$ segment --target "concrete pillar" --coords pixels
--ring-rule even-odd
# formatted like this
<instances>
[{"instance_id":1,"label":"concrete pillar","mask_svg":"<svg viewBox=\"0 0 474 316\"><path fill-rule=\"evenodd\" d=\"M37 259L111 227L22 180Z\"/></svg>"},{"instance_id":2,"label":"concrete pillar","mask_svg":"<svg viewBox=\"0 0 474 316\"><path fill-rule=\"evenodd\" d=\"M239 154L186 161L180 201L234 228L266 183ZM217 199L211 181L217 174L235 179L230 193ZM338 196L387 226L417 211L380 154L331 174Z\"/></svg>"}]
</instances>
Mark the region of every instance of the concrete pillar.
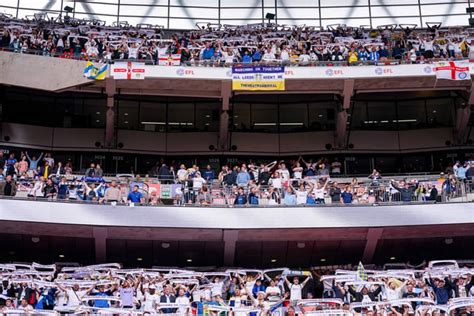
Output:
<instances>
[{"instance_id":1,"label":"concrete pillar","mask_svg":"<svg viewBox=\"0 0 474 316\"><path fill-rule=\"evenodd\" d=\"M224 248L224 266L230 267L234 266L235 256L236 242L238 239L238 231L236 230L224 230L223 232Z\"/></svg>"},{"instance_id":2,"label":"concrete pillar","mask_svg":"<svg viewBox=\"0 0 474 316\"><path fill-rule=\"evenodd\" d=\"M344 148L346 144L347 132L347 121L348 117L347 113L351 106L352 97L354 92L354 86L355 82L352 78L344 81L342 108L338 110L336 125L335 138L336 148Z\"/></svg>"},{"instance_id":3,"label":"concrete pillar","mask_svg":"<svg viewBox=\"0 0 474 316\"><path fill-rule=\"evenodd\" d=\"M467 139L468 126L471 114L471 104L467 104L467 105L459 107L456 111L456 143L459 144L464 144Z\"/></svg>"},{"instance_id":4,"label":"concrete pillar","mask_svg":"<svg viewBox=\"0 0 474 316\"><path fill-rule=\"evenodd\" d=\"M107 78L106 81L107 106L106 119L105 143L105 148L110 148L114 146L115 124L114 101L115 101L114 97L116 93L116 89L115 80L111 78Z\"/></svg>"},{"instance_id":5,"label":"concrete pillar","mask_svg":"<svg viewBox=\"0 0 474 316\"><path fill-rule=\"evenodd\" d=\"M383 228L369 228L368 231L367 235L367 239L362 259L363 264L364 263L371 263L373 259L378 242L381 237L383 232Z\"/></svg>"},{"instance_id":6,"label":"concrete pillar","mask_svg":"<svg viewBox=\"0 0 474 316\"><path fill-rule=\"evenodd\" d=\"M218 151L229 151L229 116L228 112L230 109L231 87L231 81L224 80L221 84L221 96L222 104L220 116L219 130L218 143Z\"/></svg>"},{"instance_id":7,"label":"concrete pillar","mask_svg":"<svg viewBox=\"0 0 474 316\"><path fill-rule=\"evenodd\" d=\"M95 249L96 263L103 263L107 262L106 251L107 229L108 228L102 227L93 227L93 235L95 243Z\"/></svg>"}]
</instances>

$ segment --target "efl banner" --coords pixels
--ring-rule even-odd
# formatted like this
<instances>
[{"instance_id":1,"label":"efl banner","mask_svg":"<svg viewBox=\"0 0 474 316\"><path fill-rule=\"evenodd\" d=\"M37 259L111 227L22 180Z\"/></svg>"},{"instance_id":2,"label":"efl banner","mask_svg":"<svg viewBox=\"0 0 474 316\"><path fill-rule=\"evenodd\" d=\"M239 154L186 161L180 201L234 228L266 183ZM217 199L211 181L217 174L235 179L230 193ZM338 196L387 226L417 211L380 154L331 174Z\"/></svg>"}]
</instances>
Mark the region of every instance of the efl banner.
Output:
<instances>
[{"instance_id":1,"label":"efl banner","mask_svg":"<svg viewBox=\"0 0 474 316\"><path fill-rule=\"evenodd\" d=\"M258 91L285 91L285 69L281 66L246 66L242 67L232 67L232 89L235 90Z\"/></svg>"},{"instance_id":2,"label":"efl banner","mask_svg":"<svg viewBox=\"0 0 474 316\"><path fill-rule=\"evenodd\" d=\"M112 75L114 79L123 80L141 80L145 79L145 63L134 62L128 61L130 62L115 62L112 71Z\"/></svg>"}]
</instances>

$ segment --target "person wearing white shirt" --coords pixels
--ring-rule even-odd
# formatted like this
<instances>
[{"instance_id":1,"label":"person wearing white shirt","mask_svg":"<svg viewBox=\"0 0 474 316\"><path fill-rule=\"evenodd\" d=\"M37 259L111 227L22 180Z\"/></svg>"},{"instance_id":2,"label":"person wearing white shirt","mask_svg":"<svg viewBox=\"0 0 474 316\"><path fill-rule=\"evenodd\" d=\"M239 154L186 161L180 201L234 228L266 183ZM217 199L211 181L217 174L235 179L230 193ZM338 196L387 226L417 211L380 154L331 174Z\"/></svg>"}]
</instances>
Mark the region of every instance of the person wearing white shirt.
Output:
<instances>
[{"instance_id":1,"label":"person wearing white shirt","mask_svg":"<svg viewBox=\"0 0 474 316\"><path fill-rule=\"evenodd\" d=\"M180 315L185 315L189 314L190 306L190 301L188 297L186 295L185 297L185 292L183 288L180 288L178 292L178 296L176 299L176 303L180 305L177 310L176 314L182 316Z\"/></svg>"},{"instance_id":2,"label":"person wearing white shirt","mask_svg":"<svg viewBox=\"0 0 474 316\"><path fill-rule=\"evenodd\" d=\"M262 60L265 61L272 61L276 59L275 55L272 51L271 48L268 48L264 54L263 53Z\"/></svg>"},{"instance_id":3,"label":"person wearing white shirt","mask_svg":"<svg viewBox=\"0 0 474 316\"><path fill-rule=\"evenodd\" d=\"M270 280L270 285L266 288L265 292L267 297L269 301L278 301L281 297L281 290L276 284L274 280Z\"/></svg>"},{"instance_id":4,"label":"person wearing white shirt","mask_svg":"<svg viewBox=\"0 0 474 316\"><path fill-rule=\"evenodd\" d=\"M295 276L293 279L293 283L290 283L290 282L287 277L285 277L285 281L287 285L290 290L290 301L295 302L302 299L302 291L304 287L311 277L309 275L300 285L299 280L299 278Z\"/></svg>"},{"instance_id":5,"label":"person wearing white shirt","mask_svg":"<svg viewBox=\"0 0 474 316\"><path fill-rule=\"evenodd\" d=\"M146 312L151 313L156 312L156 306L160 299L160 295L156 292L156 288L152 285L147 289L143 290L145 291L144 296L144 312Z\"/></svg>"},{"instance_id":6,"label":"person wearing white shirt","mask_svg":"<svg viewBox=\"0 0 474 316\"><path fill-rule=\"evenodd\" d=\"M203 178L202 178L200 173L198 171L195 178L193 178L193 190L196 192L200 190L205 183L206 185L206 180Z\"/></svg>"},{"instance_id":7,"label":"person wearing white shirt","mask_svg":"<svg viewBox=\"0 0 474 316\"><path fill-rule=\"evenodd\" d=\"M311 184L307 190L305 187L304 181L300 183L298 190L297 190L290 184L294 191L296 196L296 204L298 205L302 205L306 204L308 194L313 190L313 186Z\"/></svg>"}]
</instances>

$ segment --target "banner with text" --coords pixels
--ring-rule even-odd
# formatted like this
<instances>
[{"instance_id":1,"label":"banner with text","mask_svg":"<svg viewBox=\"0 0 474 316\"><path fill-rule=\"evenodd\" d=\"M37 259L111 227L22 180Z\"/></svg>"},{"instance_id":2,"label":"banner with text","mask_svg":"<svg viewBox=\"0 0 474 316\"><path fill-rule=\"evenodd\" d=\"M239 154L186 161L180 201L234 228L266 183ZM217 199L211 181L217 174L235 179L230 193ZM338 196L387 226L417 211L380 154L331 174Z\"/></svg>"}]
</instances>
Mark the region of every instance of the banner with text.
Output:
<instances>
[{"instance_id":1,"label":"banner with text","mask_svg":"<svg viewBox=\"0 0 474 316\"><path fill-rule=\"evenodd\" d=\"M285 68L280 66L246 66L242 67L232 67L232 89L235 90L260 91L285 91Z\"/></svg>"},{"instance_id":2,"label":"banner with text","mask_svg":"<svg viewBox=\"0 0 474 316\"><path fill-rule=\"evenodd\" d=\"M114 79L123 80L141 80L145 79L145 63L133 62L129 61L127 62L115 62L112 71L112 75Z\"/></svg>"}]
</instances>

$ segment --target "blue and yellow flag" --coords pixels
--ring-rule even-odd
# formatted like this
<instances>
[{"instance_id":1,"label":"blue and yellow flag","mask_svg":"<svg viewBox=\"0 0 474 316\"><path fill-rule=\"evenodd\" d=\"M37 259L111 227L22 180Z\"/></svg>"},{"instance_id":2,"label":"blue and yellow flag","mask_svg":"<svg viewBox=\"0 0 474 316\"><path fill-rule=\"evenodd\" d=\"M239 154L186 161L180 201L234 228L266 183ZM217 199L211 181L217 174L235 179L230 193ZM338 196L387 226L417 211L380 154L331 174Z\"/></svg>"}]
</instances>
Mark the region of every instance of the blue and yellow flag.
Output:
<instances>
[{"instance_id":1,"label":"blue and yellow flag","mask_svg":"<svg viewBox=\"0 0 474 316\"><path fill-rule=\"evenodd\" d=\"M99 68L95 66L92 62L88 61L85 68L84 67L83 76L89 79L99 80L103 80L105 79L107 74L108 64L104 64Z\"/></svg>"}]
</instances>

